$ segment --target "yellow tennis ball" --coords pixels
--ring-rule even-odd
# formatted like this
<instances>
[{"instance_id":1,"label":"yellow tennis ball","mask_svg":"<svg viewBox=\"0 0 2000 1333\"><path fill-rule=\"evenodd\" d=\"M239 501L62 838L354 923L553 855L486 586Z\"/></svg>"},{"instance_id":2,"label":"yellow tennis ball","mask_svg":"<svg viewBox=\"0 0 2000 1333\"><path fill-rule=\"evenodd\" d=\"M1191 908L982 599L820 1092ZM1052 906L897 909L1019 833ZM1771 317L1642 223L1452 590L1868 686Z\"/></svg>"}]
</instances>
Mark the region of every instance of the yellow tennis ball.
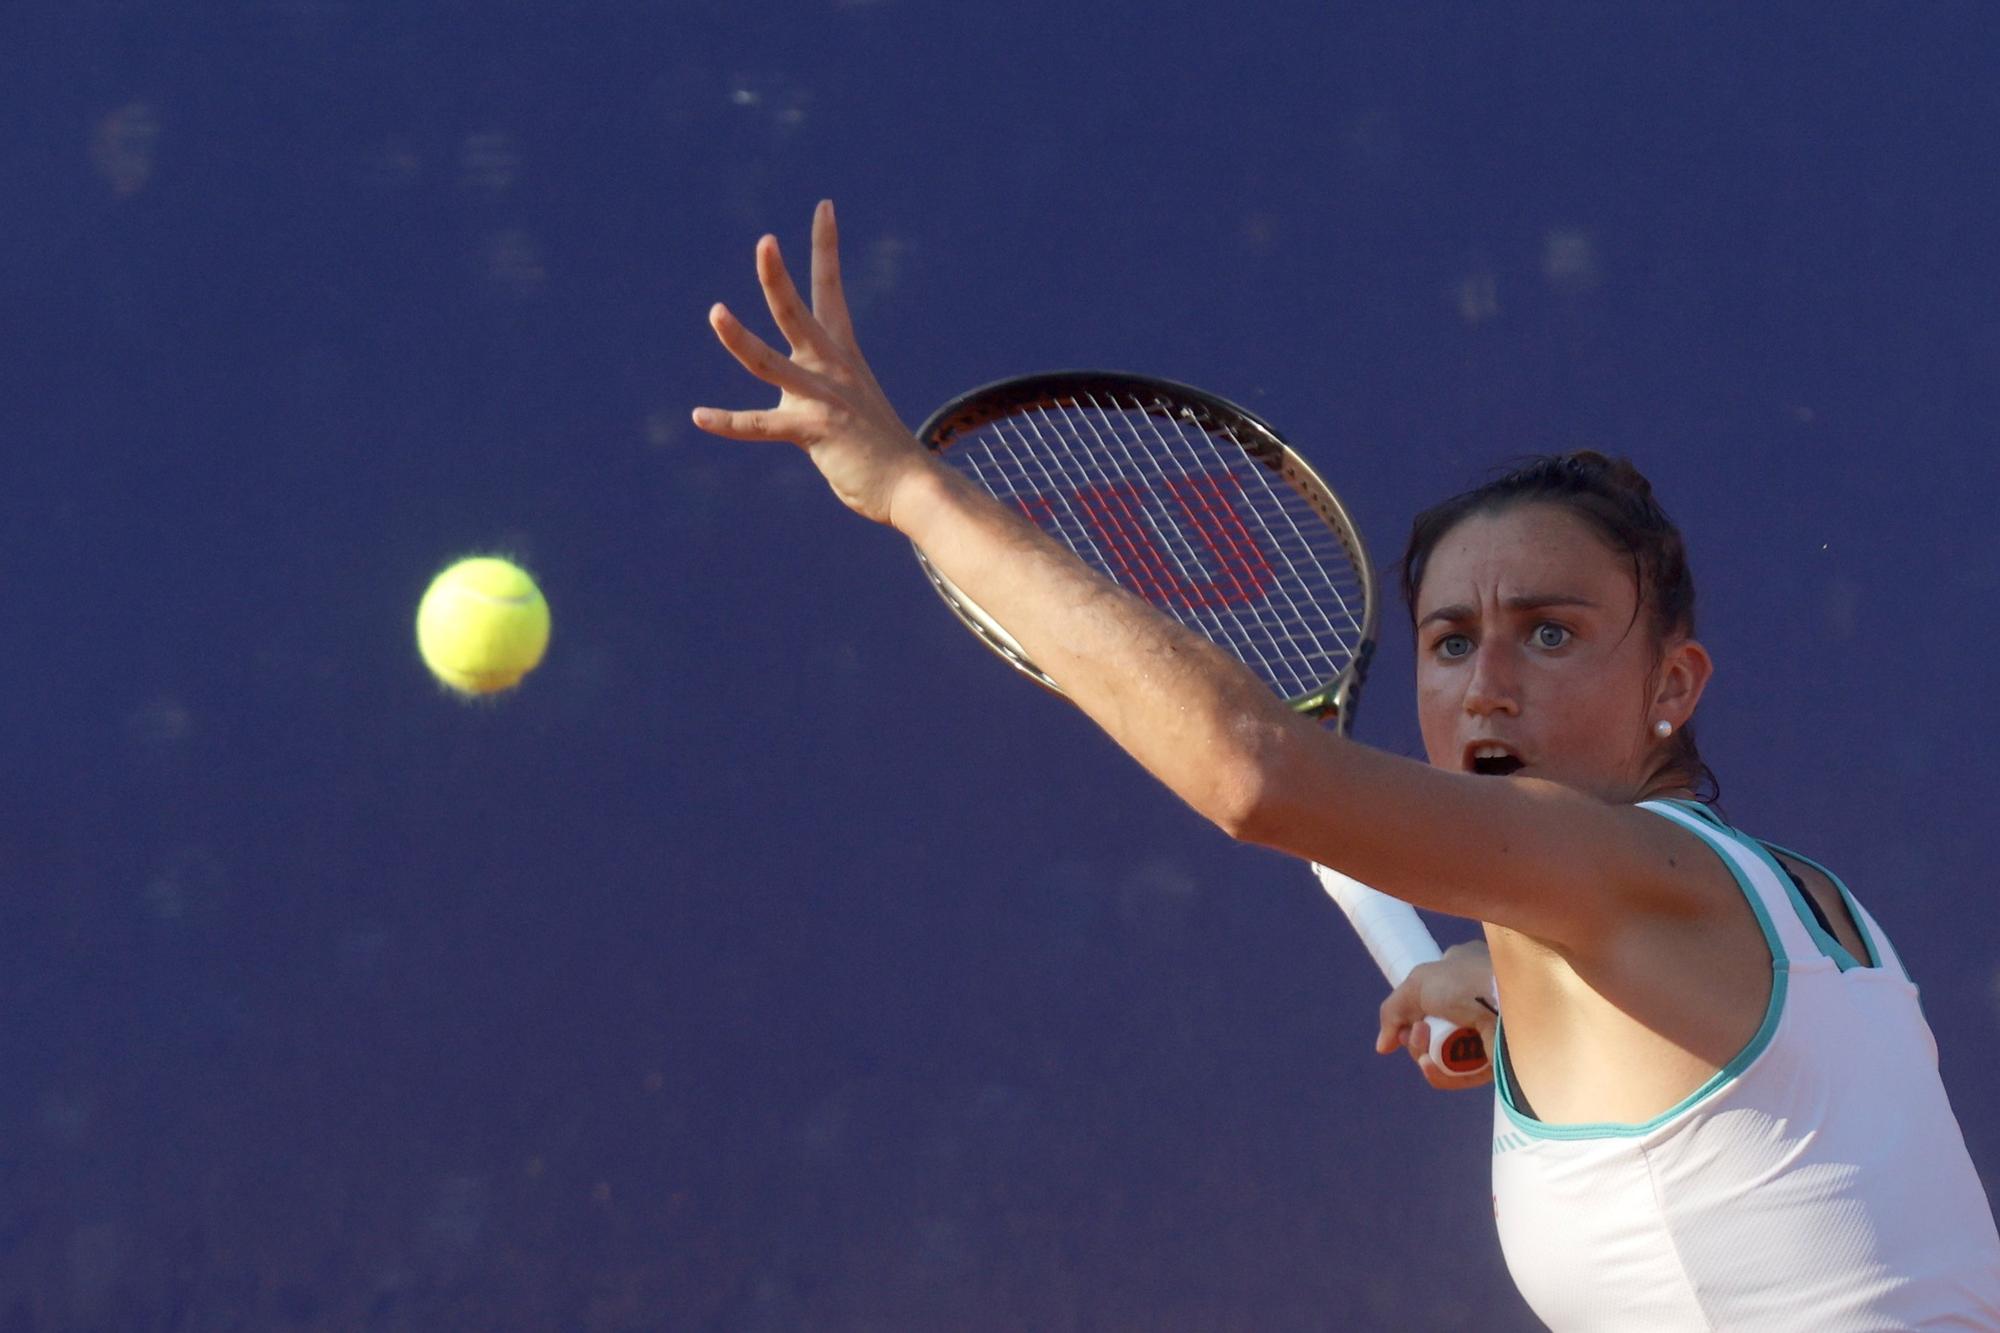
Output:
<instances>
[{"instance_id":1,"label":"yellow tennis ball","mask_svg":"<svg viewBox=\"0 0 2000 1333\"><path fill-rule=\"evenodd\" d=\"M513 687L541 661L550 635L550 609L533 579L517 565L497 557L472 557L450 565L435 577L421 600L416 619L417 644L423 660L437 679L452 690L468 695L493 694Z\"/></svg>"}]
</instances>

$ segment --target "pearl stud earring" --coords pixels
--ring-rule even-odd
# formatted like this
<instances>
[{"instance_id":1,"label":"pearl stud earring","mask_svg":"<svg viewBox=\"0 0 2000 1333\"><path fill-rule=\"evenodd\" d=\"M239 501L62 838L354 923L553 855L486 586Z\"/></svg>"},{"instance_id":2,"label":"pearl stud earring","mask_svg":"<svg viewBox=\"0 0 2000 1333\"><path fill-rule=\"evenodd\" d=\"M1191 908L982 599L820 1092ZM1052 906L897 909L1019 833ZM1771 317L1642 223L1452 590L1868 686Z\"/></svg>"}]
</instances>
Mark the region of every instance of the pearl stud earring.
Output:
<instances>
[{"instance_id":1,"label":"pearl stud earring","mask_svg":"<svg viewBox=\"0 0 2000 1333\"><path fill-rule=\"evenodd\" d=\"M1671 735L1674 725L1668 720L1663 718L1656 721L1653 726L1653 731L1657 737L1664 739Z\"/></svg>"}]
</instances>

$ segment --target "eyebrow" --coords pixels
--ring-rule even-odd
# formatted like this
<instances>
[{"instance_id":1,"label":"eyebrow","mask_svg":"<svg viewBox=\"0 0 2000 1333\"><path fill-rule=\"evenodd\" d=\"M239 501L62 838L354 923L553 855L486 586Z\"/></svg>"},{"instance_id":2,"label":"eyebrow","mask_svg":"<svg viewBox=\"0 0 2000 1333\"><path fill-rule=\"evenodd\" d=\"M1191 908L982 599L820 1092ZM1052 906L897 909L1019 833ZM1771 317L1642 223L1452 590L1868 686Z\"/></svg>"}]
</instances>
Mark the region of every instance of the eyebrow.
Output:
<instances>
[{"instance_id":1,"label":"eyebrow","mask_svg":"<svg viewBox=\"0 0 2000 1333\"><path fill-rule=\"evenodd\" d=\"M1506 610L1517 612L1542 610L1557 607L1578 607L1588 609L1599 609L1599 604L1578 595L1559 593L1524 594L1504 599L1503 606ZM1434 622L1462 622L1474 618L1474 608L1464 604L1454 604L1434 609L1417 623L1419 629Z\"/></svg>"}]
</instances>

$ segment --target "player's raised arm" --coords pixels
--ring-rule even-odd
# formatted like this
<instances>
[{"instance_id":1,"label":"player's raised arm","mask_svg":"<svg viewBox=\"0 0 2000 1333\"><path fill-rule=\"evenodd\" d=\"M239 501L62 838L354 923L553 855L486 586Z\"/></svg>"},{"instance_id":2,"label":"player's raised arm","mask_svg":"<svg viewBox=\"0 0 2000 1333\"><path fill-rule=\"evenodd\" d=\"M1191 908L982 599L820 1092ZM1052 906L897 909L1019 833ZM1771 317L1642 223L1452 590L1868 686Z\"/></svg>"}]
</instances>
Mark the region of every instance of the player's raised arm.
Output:
<instances>
[{"instance_id":1,"label":"player's raised arm","mask_svg":"<svg viewBox=\"0 0 2000 1333\"><path fill-rule=\"evenodd\" d=\"M696 410L697 426L736 439L790 441L805 449L843 503L911 538L940 570L1018 639L1027 652L1110 737L1198 812L1231 834L1341 869L1419 906L1515 927L1540 938L1578 940L1615 918L1624 897L1671 901L1679 888L1670 867L1682 835L1652 819L1555 783L1497 783L1449 772L1340 740L1288 708L1232 656L1107 580L975 484L935 460L902 424L861 357L841 290L833 210L822 203L814 219L812 308L802 299L769 235L756 245L758 283L791 355L779 354L719 304L710 314L717 337L746 369L780 391L776 407L746 411Z\"/></svg>"},{"instance_id":2,"label":"player's raised arm","mask_svg":"<svg viewBox=\"0 0 2000 1333\"><path fill-rule=\"evenodd\" d=\"M841 286L834 210L823 201L813 219L813 307L808 308L787 271L775 239L767 235L756 244L757 275L770 312L792 353L780 354L720 304L711 309L710 323L725 348L750 372L781 392L777 406L759 410L695 409L695 425L733 439L787 441L804 448L842 502L868 518L897 527L1008 624L1019 624L1039 656L1060 672L1077 703L1184 800L1226 828L1238 822L1245 795L1255 789L1245 767L1257 726L1288 725L1293 716L1231 657L1104 579L1016 514L939 462L905 428L861 356Z\"/></svg>"}]
</instances>

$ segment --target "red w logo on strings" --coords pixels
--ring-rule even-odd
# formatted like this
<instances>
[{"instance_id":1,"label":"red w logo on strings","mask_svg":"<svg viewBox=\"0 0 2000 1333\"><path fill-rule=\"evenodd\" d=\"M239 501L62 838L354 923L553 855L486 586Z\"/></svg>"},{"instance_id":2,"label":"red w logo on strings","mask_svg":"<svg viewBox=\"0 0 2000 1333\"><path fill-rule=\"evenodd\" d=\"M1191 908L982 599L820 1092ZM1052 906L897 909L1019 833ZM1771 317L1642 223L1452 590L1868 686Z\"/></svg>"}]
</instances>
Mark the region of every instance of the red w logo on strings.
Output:
<instances>
[{"instance_id":1,"label":"red w logo on strings","mask_svg":"<svg viewBox=\"0 0 2000 1333\"><path fill-rule=\"evenodd\" d=\"M1092 484L1069 494L1069 505L1085 521L1104 559L1107 573L1157 606L1173 609L1213 609L1262 601L1274 574L1269 559L1234 503L1242 481L1231 472L1220 472L1159 481L1151 486L1122 481ZM1016 500L1030 519L1045 527L1053 527L1057 502L1046 496Z\"/></svg>"}]
</instances>

